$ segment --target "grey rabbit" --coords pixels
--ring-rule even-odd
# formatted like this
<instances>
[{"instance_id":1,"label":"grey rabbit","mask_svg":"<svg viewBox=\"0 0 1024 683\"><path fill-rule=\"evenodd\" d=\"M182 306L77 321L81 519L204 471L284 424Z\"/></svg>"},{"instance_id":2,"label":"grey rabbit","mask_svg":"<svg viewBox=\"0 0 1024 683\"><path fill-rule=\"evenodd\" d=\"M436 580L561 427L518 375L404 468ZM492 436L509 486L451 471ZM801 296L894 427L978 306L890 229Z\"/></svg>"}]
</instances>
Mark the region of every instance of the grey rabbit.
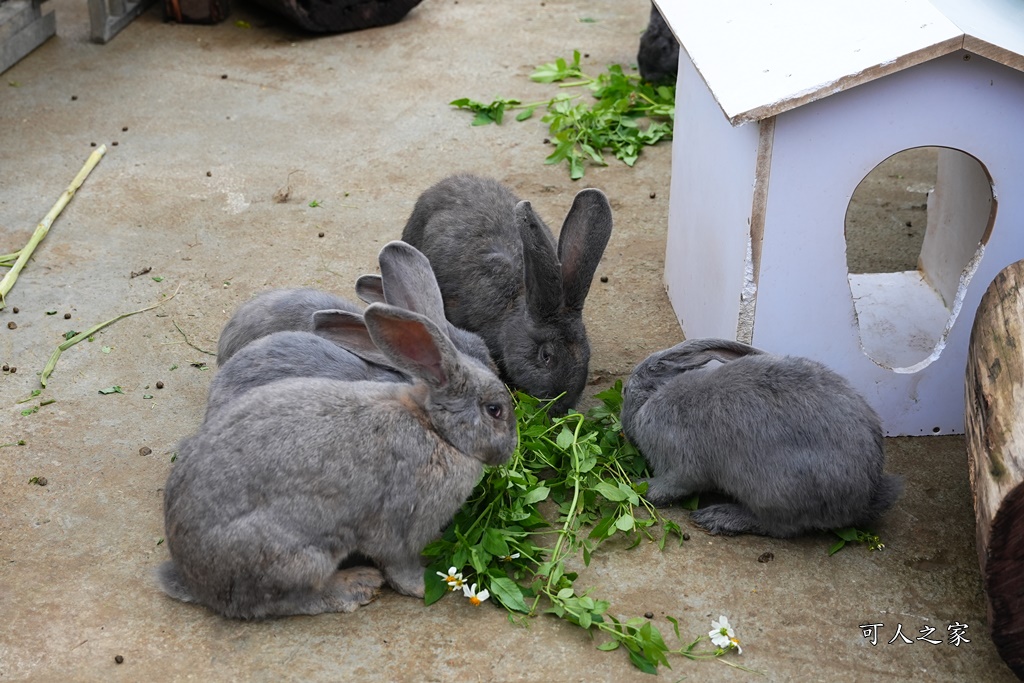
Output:
<instances>
[{"instance_id":1,"label":"grey rabbit","mask_svg":"<svg viewBox=\"0 0 1024 683\"><path fill-rule=\"evenodd\" d=\"M480 336L450 323L446 317L441 291L430 263L426 256L412 245L403 241L394 240L385 245L379 254L380 276L364 275L357 280L356 287L357 295L367 303L384 302L420 313L446 331L450 339L461 352L471 356L498 372L487 346Z\"/></svg>"},{"instance_id":2,"label":"grey rabbit","mask_svg":"<svg viewBox=\"0 0 1024 683\"><path fill-rule=\"evenodd\" d=\"M359 314L344 310L309 310L318 304L341 301L332 295L309 289L275 290L259 296L242 306L225 328L234 328L233 339L240 339L242 329L255 330L293 325L296 329L274 332L242 346L223 366L211 382L205 419L209 418L230 401L255 387L286 377L323 377L352 381L412 381L401 369L392 367L385 356L376 349ZM496 371L483 341L475 335L451 326L445 318L439 289L426 257L405 242L393 241L383 247L378 255L382 276L362 276L357 283L357 292L361 298L389 303L423 315L445 330L455 347ZM266 315L266 323L260 324L259 313Z\"/></svg>"},{"instance_id":3,"label":"grey rabbit","mask_svg":"<svg viewBox=\"0 0 1024 683\"><path fill-rule=\"evenodd\" d=\"M637 59L640 75L644 80L654 83L675 83L677 77L679 56L679 43L658 9L652 1L648 26L640 38Z\"/></svg>"},{"instance_id":4,"label":"grey rabbit","mask_svg":"<svg viewBox=\"0 0 1024 683\"><path fill-rule=\"evenodd\" d=\"M236 353L248 343L275 332L289 330L312 331L311 317L314 312L320 310L338 310L360 313L361 309L358 305L326 292L310 288L268 290L258 295L240 306L222 330L218 342L217 365L222 366Z\"/></svg>"},{"instance_id":5,"label":"grey rabbit","mask_svg":"<svg viewBox=\"0 0 1024 683\"><path fill-rule=\"evenodd\" d=\"M504 379L515 387L545 400L564 394L553 406L553 412L562 413L576 405L587 381L590 349L581 313L594 274L612 232L612 216L609 203L602 191L591 188L578 192L563 224L557 244L548 226L538 217L528 201L521 201L507 188L496 180L469 175L457 175L446 178L424 192L418 199L403 232L403 239L423 252L430 261L442 293L445 312L452 324L482 336Z\"/></svg>"},{"instance_id":6,"label":"grey rabbit","mask_svg":"<svg viewBox=\"0 0 1024 683\"><path fill-rule=\"evenodd\" d=\"M448 328L449 335L460 349L485 362L492 362L483 341L478 337L451 325L443 317L443 307L436 281L426 258L409 245L394 240L384 246L378 255L383 275L364 275L357 280L356 293L366 303L385 302L423 313L439 324L443 321ZM361 310L359 306L333 294L312 288L271 289L240 305L222 331L218 343L217 363L221 367L246 344L278 331L302 331L319 333L313 322L313 313L322 310L334 310L359 314ZM383 279L384 273L388 273L387 288Z\"/></svg>"},{"instance_id":7,"label":"grey rabbit","mask_svg":"<svg viewBox=\"0 0 1024 683\"><path fill-rule=\"evenodd\" d=\"M701 491L719 491L736 502L709 505L692 513L692 520L713 534L750 533L784 538L811 531L868 524L892 506L903 490L900 477L884 473L883 435L878 415L844 378L820 363L803 357L773 355L739 342L717 339L692 339L651 355L634 369L624 388L621 420L625 434L642 454L654 475L648 480L647 498L658 507ZM711 360L722 363L706 367Z\"/></svg>"},{"instance_id":8,"label":"grey rabbit","mask_svg":"<svg viewBox=\"0 0 1024 683\"><path fill-rule=\"evenodd\" d=\"M350 381L375 381L408 382L410 377L390 364L389 360L372 342L361 315L345 311L323 310L312 313L313 332L287 330L272 333L245 345L220 368L210 384L204 421L209 420L229 403L256 387L289 377L322 377Z\"/></svg>"},{"instance_id":9,"label":"grey rabbit","mask_svg":"<svg viewBox=\"0 0 1024 683\"><path fill-rule=\"evenodd\" d=\"M163 590L178 600L200 603L225 616L245 619L284 615L351 611L373 599L384 581L400 593L421 598L425 587L420 552L468 497L486 464L501 464L509 459L518 441L509 390L486 366L458 351L439 327L422 315L377 302L364 311L364 322L375 344L396 366L415 379L413 383L347 382L323 378L290 378L255 388L237 399L180 445L183 456L174 463L164 491L165 534L171 559L159 567L158 579ZM354 553L370 559L376 567L337 568Z\"/></svg>"}]
</instances>

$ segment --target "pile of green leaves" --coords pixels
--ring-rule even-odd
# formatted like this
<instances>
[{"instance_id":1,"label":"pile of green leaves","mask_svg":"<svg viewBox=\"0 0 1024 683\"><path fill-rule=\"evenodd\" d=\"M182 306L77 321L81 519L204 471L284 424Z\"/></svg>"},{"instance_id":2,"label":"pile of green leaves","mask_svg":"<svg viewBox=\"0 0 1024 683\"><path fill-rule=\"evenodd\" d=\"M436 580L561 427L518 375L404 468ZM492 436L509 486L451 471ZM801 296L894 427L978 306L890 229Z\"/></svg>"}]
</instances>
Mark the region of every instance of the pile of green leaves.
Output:
<instances>
[{"instance_id":1,"label":"pile of green leaves","mask_svg":"<svg viewBox=\"0 0 1024 683\"><path fill-rule=\"evenodd\" d=\"M838 552L849 543L861 543L867 545L869 550L874 551L878 551L883 550L885 546L878 535L871 531L863 530L852 527L835 529L831 532L840 538L829 550L829 556L833 555Z\"/></svg>"},{"instance_id":2,"label":"pile of green leaves","mask_svg":"<svg viewBox=\"0 0 1024 683\"><path fill-rule=\"evenodd\" d=\"M485 589L510 612L511 621L547 612L602 637L598 650L625 649L634 666L653 674L659 665L670 666L666 655L675 653L692 659L722 655L724 650L696 650L702 636L678 649L669 649L658 629L646 618L619 619L609 614L610 603L576 588L577 572L567 571L566 563L581 557L586 567L599 544L613 537L624 538L632 548L645 538L658 543L662 550L670 536L683 541L679 525L664 517L643 497L647 484L634 481L645 474L645 461L623 435L619 415L622 399L620 381L615 386L598 396L602 403L585 414L575 412L553 419L547 413L548 404L520 393L515 400L520 443L508 464L488 469L478 486L442 536L423 551L434 560L426 571L426 604L434 603L450 592L447 582L438 576L453 566L480 590ZM678 620L668 616L678 639Z\"/></svg>"},{"instance_id":3,"label":"pile of green leaves","mask_svg":"<svg viewBox=\"0 0 1024 683\"><path fill-rule=\"evenodd\" d=\"M550 141L556 148L544 161L548 164L567 162L572 180L584 177L586 161L601 165L607 165L603 154L608 153L630 166L634 165L643 147L671 139L675 104L675 86L649 84L638 75L625 73L620 65L612 65L595 78L585 74L580 66L580 53L574 50L572 62L559 57L555 62L539 65L530 78L541 83L561 83L560 88L587 88L595 101L579 102L581 95L560 94L546 101L524 104L518 99L498 98L487 104L463 97L452 101L450 105L474 112L473 125L501 124L506 110L521 109L515 120L522 121L531 118L538 107L545 107L547 113L541 119L549 125Z\"/></svg>"}]
</instances>

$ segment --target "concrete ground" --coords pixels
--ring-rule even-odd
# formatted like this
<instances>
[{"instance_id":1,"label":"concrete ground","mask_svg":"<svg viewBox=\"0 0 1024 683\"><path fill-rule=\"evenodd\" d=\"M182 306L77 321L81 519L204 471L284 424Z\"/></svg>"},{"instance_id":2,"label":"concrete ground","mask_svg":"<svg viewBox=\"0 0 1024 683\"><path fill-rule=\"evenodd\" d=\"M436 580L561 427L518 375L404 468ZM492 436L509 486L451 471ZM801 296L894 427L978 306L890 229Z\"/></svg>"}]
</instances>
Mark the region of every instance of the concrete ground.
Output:
<instances>
[{"instance_id":1,"label":"concrete ground","mask_svg":"<svg viewBox=\"0 0 1024 683\"><path fill-rule=\"evenodd\" d=\"M58 14L58 35L0 77L0 253L19 249L97 143L110 149L46 238L0 311L0 361L18 369L0 375L1 436L0 461L0 680L132 680L603 681L646 680L620 652L602 653L580 629L543 615L518 628L495 606L448 599L430 607L386 590L377 601L355 613L240 623L167 598L156 588L151 571L163 560L162 490L178 440L198 426L210 380L218 331L237 304L267 287L309 285L349 294L356 275L374 270L377 250L399 234L419 192L451 171L473 171L506 181L556 227L578 189L592 184L610 195L617 223L585 311L593 347L591 394L625 375L647 354L680 341L679 330L662 286L671 150L667 144L645 151L633 170L616 162L573 183L564 168L543 165L545 128L538 120L477 128L446 103L458 97L548 99L553 88L528 81L533 66L580 49L589 72L612 62L632 64L649 5L647 0L427 0L397 26L338 36L302 36L256 8L237 7L228 22L212 27L165 24L152 8L106 46L89 44L85 2L50 0ZM906 477L906 494L876 527L887 548L879 553L854 545L829 558L827 534L786 541L754 537L712 538L690 526L682 509L666 511L688 529L692 540L660 552L653 545L600 551L580 577L621 616L652 615L671 642L668 616L678 617L685 637L708 633L712 618L727 614L745 649L727 658L762 675L707 661L674 660L669 680L1013 681L987 634L963 438L887 439L890 470ZM64 353L43 395L24 403L61 335L161 301L161 307L120 321ZM967 624L966 641L955 647L948 639L953 624ZM876 645L862 635L861 624L879 624ZM881 235L873 243L880 254L895 250ZM28 416L21 411L54 400ZM117 384L124 393L99 394Z\"/></svg>"}]
</instances>

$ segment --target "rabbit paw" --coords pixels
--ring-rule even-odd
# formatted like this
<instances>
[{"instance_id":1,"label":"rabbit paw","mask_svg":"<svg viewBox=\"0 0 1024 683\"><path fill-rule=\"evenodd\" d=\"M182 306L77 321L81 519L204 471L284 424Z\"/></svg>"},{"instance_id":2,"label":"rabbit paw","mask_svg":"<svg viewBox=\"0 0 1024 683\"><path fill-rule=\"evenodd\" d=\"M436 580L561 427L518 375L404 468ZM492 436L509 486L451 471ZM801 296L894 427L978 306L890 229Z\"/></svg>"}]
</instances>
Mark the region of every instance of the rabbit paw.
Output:
<instances>
[{"instance_id":1,"label":"rabbit paw","mask_svg":"<svg viewBox=\"0 0 1024 683\"><path fill-rule=\"evenodd\" d=\"M417 598L423 598L425 589L424 578L424 570L417 562L408 566L396 567L388 567L386 571L388 582L394 590L402 594Z\"/></svg>"},{"instance_id":2,"label":"rabbit paw","mask_svg":"<svg viewBox=\"0 0 1024 683\"><path fill-rule=\"evenodd\" d=\"M746 533L765 534L757 517L746 507L737 503L722 503L699 509L691 513L691 520L713 535L732 535Z\"/></svg>"},{"instance_id":3,"label":"rabbit paw","mask_svg":"<svg viewBox=\"0 0 1024 683\"><path fill-rule=\"evenodd\" d=\"M333 583L328 591L329 600L338 612L351 612L361 606L372 602L377 596L384 581L384 577L379 570L373 567L357 566L338 571L332 579Z\"/></svg>"}]
</instances>

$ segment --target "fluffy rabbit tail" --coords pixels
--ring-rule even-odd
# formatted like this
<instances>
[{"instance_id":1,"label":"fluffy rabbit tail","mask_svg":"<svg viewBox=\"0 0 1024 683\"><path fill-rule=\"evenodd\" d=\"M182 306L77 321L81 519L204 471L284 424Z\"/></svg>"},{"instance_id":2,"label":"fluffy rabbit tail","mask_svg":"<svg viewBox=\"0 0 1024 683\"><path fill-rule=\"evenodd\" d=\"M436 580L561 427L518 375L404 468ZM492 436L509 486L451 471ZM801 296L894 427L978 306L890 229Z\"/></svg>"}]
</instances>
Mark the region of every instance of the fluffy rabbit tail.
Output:
<instances>
[{"instance_id":1,"label":"fluffy rabbit tail","mask_svg":"<svg viewBox=\"0 0 1024 683\"><path fill-rule=\"evenodd\" d=\"M889 474L883 474L880 479L874 491L868 506L865 517L866 520L874 520L892 507L903 491L903 483L901 477Z\"/></svg>"},{"instance_id":2,"label":"fluffy rabbit tail","mask_svg":"<svg viewBox=\"0 0 1024 683\"><path fill-rule=\"evenodd\" d=\"M180 575L179 569L174 562L169 560L160 565L157 570L157 577L159 584L163 591L171 597L184 602L195 602L195 598L188 592Z\"/></svg>"}]
</instances>

